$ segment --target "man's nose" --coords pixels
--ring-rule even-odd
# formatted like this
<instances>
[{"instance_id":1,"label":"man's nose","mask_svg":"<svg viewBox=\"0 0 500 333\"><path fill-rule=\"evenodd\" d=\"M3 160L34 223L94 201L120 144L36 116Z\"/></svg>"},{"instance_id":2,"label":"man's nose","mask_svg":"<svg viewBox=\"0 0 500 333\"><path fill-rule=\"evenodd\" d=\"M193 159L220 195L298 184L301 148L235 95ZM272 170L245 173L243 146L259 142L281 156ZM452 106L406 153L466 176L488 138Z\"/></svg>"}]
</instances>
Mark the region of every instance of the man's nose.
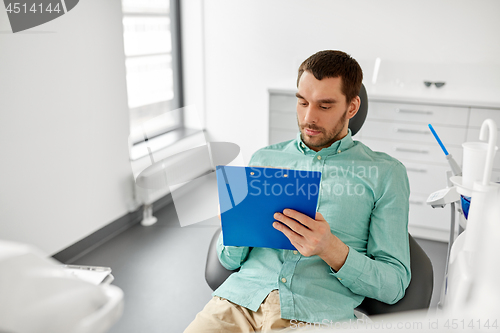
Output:
<instances>
[{"instance_id":1,"label":"man's nose","mask_svg":"<svg viewBox=\"0 0 500 333\"><path fill-rule=\"evenodd\" d=\"M306 110L304 120L307 123L316 123L317 121L317 111L314 106L310 105L309 105Z\"/></svg>"}]
</instances>

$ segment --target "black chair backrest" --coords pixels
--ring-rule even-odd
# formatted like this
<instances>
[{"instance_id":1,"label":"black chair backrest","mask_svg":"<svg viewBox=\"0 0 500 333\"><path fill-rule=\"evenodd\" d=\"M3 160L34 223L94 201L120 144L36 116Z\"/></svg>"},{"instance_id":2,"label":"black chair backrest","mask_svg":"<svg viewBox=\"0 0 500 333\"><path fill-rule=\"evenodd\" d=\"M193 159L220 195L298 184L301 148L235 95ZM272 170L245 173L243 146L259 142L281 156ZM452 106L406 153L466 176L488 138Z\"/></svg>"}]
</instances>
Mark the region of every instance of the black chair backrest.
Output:
<instances>
[{"instance_id":1,"label":"black chair backrest","mask_svg":"<svg viewBox=\"0 0 500 333\"><path fill-rule=\"evenodd\" d=\"M395 304L390 305L371 298L365 298L357 309L369 315L385 314L390 313L407 311L425 309L429 307L432 295L433 287L433 269L431 261L424 251L410 234L409 236L410 256L411 273L412 278L403 298Z\"/></svg>"},{"instance_id":2,"label":"black chair backrest","mask_svg":"<svg viewBox=\"0 0 500 333\"><path fill-rule=\"evenodd\" d=\"M390 305L371 298L365 298L357 309L368 315L373 315L423 309L428 308L431 300L433 288L433 270L431 261L423 250L413 238L410 234L409 237L411 264L411 270L412 278L403 298L395 304ZM211 241L208 253L205 271L205 279L212 290L217 289L227 278L230 275L238 270L232 271L228 270L223 267L218 259L216 248L217 241L222 229L219 228L215 233Z\"/></svg>"},{"instance_id":3,"label":"black chair backrest","mask_svg":"<svg viewBox=\"0 0 500 333\"><path fill-rule=\"evenodd\" d=\"M358 111L354 117L349 120L349 124L348 126L351 130L352 136L354 136L361 128L364 123L365 120L367 115L368 105L368 99L366 90L363 84L362 85L360 91L358 95L361 101L359 110Z\"/></svg>"},{"instance_id":4,"label":"black chair backrest","mask_svg":"<svg viewBox=\"0 0 500 333\"><path fill-rule=\"evenodd\" d=\"M212 290L216 289L233 273L240 269L234 271L228 270L224 267L223 267L218 258L216 246L219 236L221 232L221 227L215 233L212 238L209 248L207 258L205 270L205 278L208 284Z\"/></svg>"}]
</instances>

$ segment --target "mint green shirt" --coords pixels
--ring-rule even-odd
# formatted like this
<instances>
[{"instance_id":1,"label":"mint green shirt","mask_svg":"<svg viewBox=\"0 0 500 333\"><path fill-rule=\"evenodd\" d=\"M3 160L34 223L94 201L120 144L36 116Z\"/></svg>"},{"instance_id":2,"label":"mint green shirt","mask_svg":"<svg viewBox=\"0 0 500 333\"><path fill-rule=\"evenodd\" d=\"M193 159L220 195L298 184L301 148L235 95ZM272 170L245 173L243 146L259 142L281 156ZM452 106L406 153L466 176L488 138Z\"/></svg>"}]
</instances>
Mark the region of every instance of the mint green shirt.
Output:
<instances>
[{"instance_id":1,"label":"mint green shirt","mask_svg":"<svg viewBox=\"0 0 500 333\"><path fill-rule=\"evenodd\" d=\"M224 246L220 236L217 246L219 259L223 266L231 270L241 267L239 272L234 273L212 294L226 299L256 312L267 295L274 289L279 289L282 318L317 323L354 319L354 309L367 297L374 298L386 303L393 304L402 298L411 278L408 233L409 185L405 167L399 161L384 153L373 151L359 141L353 141L350 130L348 136L317 152L310 149L302 142L299 131L296 139L266 147L256 152L250 162L250 166L270 166L300 170L321 171L322 175L317 209L331 226L331 231L349 247L349 253L343 266L336 272L317 256L306 257L296 251L274 249Z\"/></svg>"}]
</instances>

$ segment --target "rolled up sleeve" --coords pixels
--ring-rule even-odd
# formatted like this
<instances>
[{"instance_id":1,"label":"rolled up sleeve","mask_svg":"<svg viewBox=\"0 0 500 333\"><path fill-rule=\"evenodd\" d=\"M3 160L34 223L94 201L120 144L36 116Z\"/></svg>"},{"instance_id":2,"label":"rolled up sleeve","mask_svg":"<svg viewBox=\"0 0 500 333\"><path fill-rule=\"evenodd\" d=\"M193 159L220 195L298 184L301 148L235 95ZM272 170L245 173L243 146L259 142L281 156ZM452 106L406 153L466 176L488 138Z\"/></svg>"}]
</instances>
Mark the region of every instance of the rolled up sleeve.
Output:
<instances>
[{"instance_id":1,"label":"rolled up sleeve","mask_svg":"<svg viewBox=\"0 0 500 333\"><path fill-rule=\"evenodd\" d=\"M250 250L250 247L225 246L223 244L223 237L221 232L217 242L217 252L219 260L224 267L229 270L234 270L240 267L247 257Z\"/></svg>"}]
</instances>

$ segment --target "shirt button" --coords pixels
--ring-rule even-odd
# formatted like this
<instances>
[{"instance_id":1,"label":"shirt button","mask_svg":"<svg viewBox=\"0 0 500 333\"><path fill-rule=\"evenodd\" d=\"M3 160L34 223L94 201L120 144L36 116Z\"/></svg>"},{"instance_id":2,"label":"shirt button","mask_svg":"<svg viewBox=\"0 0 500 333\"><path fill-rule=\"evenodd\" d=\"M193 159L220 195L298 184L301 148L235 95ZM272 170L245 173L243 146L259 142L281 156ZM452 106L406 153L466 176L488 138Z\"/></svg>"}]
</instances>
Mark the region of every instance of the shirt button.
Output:
<instances>
[{"instance_id":1,"label":"shirt button","mask_svg":"<svg viewBox=\"0 0 500 333\"><path fill-rule=\"evenodd\" d=\"M321 156L319 154L317 157L318 160L321 160Z\"/></svg>"},{"instance_id":2,"label":"shirt button","mask_svg":"<svg viewBox=\"0 0 500 333\"><path fill-rule=\"evenodd\" d=\"M339 278L337 279L340 281L343 279Z\"/></svg>"},{"instance_id":3,"label":"shirt button","mask_svg":"<svg viewBox=\"0 0 500 333\"><path fill-rule=\"evenodd\" d=\"M301 144L301 147L304 148L305 148L305 146L302 142Z\"/></svg>"},{"instance_id":4,"label":"shirt button","mask_svg":"<svg viewBox=\"0 0 500 333\"><path fill-rule=\"evenodd\" d=\"M341 150L338 150L338 153L341 153Z\"/></svg>"},{"instance_id":5,"label":"shirt button","mask_svg":"<svg viewBox=\"0 0 500 333\"><path fill-rule=\"evenodd\" d=\"M294 254L298 254L298 251L294 250L293 253Z\"/></svg>"},{"instance_id":6,"label":"shirt button","mask_svg":"<svg viewBox=\"0 0 500 333\"><path fill-rule=\"evenodd\" d=\"M286 278L282 278L281 281L284 283L286 283L287 279L286 281Z\"/></svg>"}]
</instances>

